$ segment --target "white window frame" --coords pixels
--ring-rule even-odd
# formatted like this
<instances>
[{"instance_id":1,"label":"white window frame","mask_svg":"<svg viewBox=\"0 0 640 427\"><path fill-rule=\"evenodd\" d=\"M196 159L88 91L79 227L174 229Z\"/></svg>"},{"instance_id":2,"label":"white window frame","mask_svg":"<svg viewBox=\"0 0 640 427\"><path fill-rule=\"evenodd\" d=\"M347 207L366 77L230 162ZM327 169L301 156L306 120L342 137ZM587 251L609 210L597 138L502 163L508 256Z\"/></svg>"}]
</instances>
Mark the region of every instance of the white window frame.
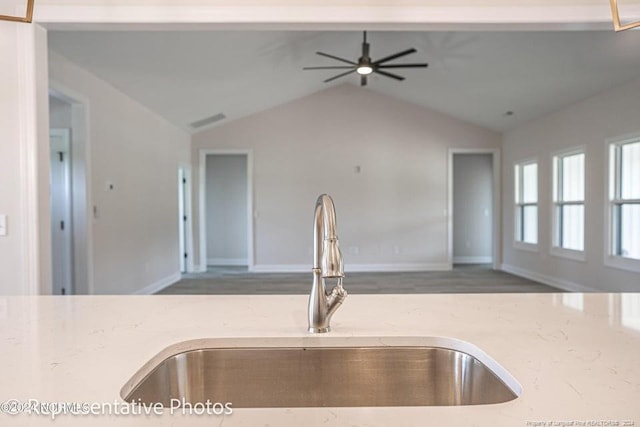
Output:
<instances>
[{"instance_id":1,"label":"white window frame","mask_svg":"<svg viewBox=\"0 0 640 427\"><path fill-rule=\"evenodd\" d=\"M540 215L540 188L539 184L540 180L540 165L537 158L532 158L520 161L515 163L513 168L514 174L514 225L513 244L514 248L534 252L538 252L540 237L539 227ZM524 167L531 164L536 164L537 168L537 199L536 203L523 203L518 200L518 194L522 194L522 188L523 182L522 175L522 171ZM526 242L520 239L522 232L521 209L526 206L537 206L537 216L536 220L537 224L537 243Z\"/></svg>"},{"instance_id":2,"label":"white window frame","mask_svg":"<svg viewBox=\"0 0 640 427\"><path fill-rule=\"evenodd\" d=\"M616 254L614 248L618 239L617 234L617 225L614 212L618 205L632 203L640 203L640 199L619 199L620 183L619 163L620 161L621 146L630 143L640 142L640 134L633 134L616 138L608 139L605 146L605 158L607 159L606 178L608 184L605 187L605 241L604 262L606 266L636 272L640 272L640 260L624 257Z\"/></svg>"},{"instance_id":3,"label":"white window frame","mask_svg":"<svg viewBox=\"0 0 640 427\"><path fill-rule=\"evenodd\" d=\"M586 261L586 246L587 242L586 235L586 225L587 219L586 200L587 196L586 181L586 165L587 159L585 146L578 146L566 150L558 151L553 153L551 158L553 171L552 183L553 187L551 209L551 218L552 228L550 254L554 256L562 257L578 261ZM566 205L582 205L584 210L583 239L584 245L582 250L577 250L565 248L559 245L561 222L558 213L560 207ZM569 202L561 201L562 195L562 159L577 154L584 154L585 172L583 177L585 190L582 202Z\"/></svg>"}]
</instances>

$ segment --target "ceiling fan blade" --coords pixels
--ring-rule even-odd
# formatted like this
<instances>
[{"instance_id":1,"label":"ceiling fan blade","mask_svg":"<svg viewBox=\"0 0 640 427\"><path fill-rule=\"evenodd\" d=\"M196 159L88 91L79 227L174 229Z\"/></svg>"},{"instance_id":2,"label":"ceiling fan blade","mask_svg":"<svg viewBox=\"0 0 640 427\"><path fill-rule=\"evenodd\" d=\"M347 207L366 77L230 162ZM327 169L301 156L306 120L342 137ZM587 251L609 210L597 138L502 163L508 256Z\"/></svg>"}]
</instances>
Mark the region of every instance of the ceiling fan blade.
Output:
<instances>
[{"instance_id":1,"label":"ceiling fan blade","mask_svg":"<svg viewBox=\"0 0 640 427\"><path fill-rule=\"evenodd\" d=\"M405 78L401 76L383 71L375 68L373 72L376 73L401 81L405 80Z\"/></svg>"},{"instance_id":2,"label":"ceiling fan blade","mask_svg":"<svg viewBox=\"0 0 640 427\"><path fill-rule=\"evenodd\" d=\"M304 67L303 70L316 70L335 69L351 69L355 67L353 66L319 66L315 67Z\"/></svg>"},{"instance_id":3,"label":"ceiling fan blade","mask_svg":"<svg viewBox=\"0 0 640 427\"><path fill-rule=\"evenodd\" d=\"M355 72L356 71L355 67L354 69L348 71L337 75L328 79L324 80L324 83L326 83L337 79Z\"/></svg>"},{"instance_id":4,"label":"ceiling fan blade","mask_svg":"<svg viewBox=\"0 0 640 427\"><path fill-rule=\"evenodd\" d=\"M326 57L343 62L353 65L358 65L354 62L350 61L346 59L335 56L321 52L316 52L316 54L322 56Z\"/></svg>"},{"instance_id":5,"label":"ceiling fan blade","mask_svg":"<svg viewBox=\"0 0 640 427\"><path fill-rule=\"evenodd\" d=\"M380 65L376 68L384 69L397 68L424 68L428 67L428 63L410 63L408 64L398 64Z\"/></svg>"},{"instance_id":6,"label":"ceiling fan blade","mask_svg":"<svg viewBox=\"0 0 640 427\"><path fill-rule=\"evenodd\" d=\"M383 58L374 62L372 63L376 65L404 56L417 52L417 50L413 48L411 48L406 50Z\"/></svg>"},{"instance_id":7,"label":"ceiling fan blade","mask_svg":"<svg viewBox=\"0 0 640 427\"><path fill-rule=\"evenodd\" d=\"M367 76L365 75L361 75L361 86L367 86Z\"/></svg>"}]
</instances>

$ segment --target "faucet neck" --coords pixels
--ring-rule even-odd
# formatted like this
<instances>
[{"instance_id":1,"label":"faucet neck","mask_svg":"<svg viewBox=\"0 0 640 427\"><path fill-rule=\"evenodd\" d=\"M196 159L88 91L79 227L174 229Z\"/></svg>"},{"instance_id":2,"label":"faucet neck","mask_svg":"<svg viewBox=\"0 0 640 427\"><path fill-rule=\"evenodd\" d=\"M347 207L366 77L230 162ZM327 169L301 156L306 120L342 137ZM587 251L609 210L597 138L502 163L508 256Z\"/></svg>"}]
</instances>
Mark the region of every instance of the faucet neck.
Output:
<instances>
[{"instance_id":1,"label":"faucet neck","mask_svg":"<svg viewBox=\"0 0 640 427\"><path fill-rule=\"evenodd\" d=\"M323 194L318 197L316 202L314 218L314 258L313 269L321 269L323 246L325 240L333 241L337 240L336 229L336 217L334 204L330 196Z\"/></svg>"}]
</instances>

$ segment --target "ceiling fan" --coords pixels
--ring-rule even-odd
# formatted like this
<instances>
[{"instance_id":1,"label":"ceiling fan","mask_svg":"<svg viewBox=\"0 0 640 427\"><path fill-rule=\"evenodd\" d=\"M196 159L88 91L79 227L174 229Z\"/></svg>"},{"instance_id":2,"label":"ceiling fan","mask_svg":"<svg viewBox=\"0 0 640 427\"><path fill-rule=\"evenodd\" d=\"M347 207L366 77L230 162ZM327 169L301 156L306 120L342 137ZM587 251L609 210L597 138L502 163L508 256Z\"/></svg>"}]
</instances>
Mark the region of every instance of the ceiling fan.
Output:
<instances>
[{"instance_id":1,"label":"ceiling fan","mask_svg":"<svg viewBox=\"0 0 640 427\"><path fill-rule=\"evenodd\" d=\"M417 49L412 48L396 53L375 61L372 61L369 55L370 46L367 40L367 32L363 31L362 56L355 62L342 58L321 52L316 52L317 55L327 57L350 65L347 66L328 66L304 67L303 70L315 70L344 69L349 70L323 81L326 83L356 72L360 75L361 81L361 86L366 86L368 76L373 73L379 74L402 82L405 78L396 74L391 73L385 70L389 69L406 68L425 68L429 65L426 63L389 64L386 63L390 61L417 52Z\"/></svg>"}]
</instances>

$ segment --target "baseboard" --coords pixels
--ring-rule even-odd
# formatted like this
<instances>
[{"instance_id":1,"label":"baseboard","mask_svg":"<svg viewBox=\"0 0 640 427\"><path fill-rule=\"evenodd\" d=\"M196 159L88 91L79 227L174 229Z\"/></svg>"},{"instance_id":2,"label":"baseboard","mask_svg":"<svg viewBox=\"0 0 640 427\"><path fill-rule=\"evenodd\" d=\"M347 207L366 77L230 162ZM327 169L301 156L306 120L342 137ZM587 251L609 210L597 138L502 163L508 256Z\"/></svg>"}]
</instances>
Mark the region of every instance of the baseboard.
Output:
<instances>
[{"instance_id":1,"label":"baseboard","mask_svg":"<svg viewBox=\"0 0 640 427\"><path fill-rule=\"evenodd\" d=\"M408 264L355 264L345 265L345 272L402 272L425 271L444 271L451 270L452 266L447 263L425 264ZM307 273L311 271L311 264L276 265L274 264L264 264L262 265L254 265L249 271L260 273Z\"/></svg>"},{"instance_id":2,"label":"baseboard","mask_svg":"<svg viewBox=\"0 0 640 427\"><path fill-rule=\"evenodd\" d=\"M500 267L501 270L508 273L535 281L557 288L567 291L574 292L600 292L596 289L592 288L573 282L542 274L529 270L506 264L502 264Z\"/></svg>"},{"instance_id":3,"label":"baseboard","mask_svg":"<svg viewBox=\"0 0 640 427\"><path fill-rule=\"evenodd\" d=\"M452 266L447 263L408 263L404 264L359 264L345 265L345 272L404 272L427 271L444 271L451 270Z\"/></svg>"},{"instance_id":4,"label":"baseboard","mask_svg":"<svg viewBox=\"0 0 640 427\"><path fill-rule=\"evenodd\" d=\"M177 282L181 280L181 274L182 273L178 272L171 275L153 283L141 289L134 292L133 295L151 295L156 293Z\"/></svg>"},{"instance_id":5,"label":"baseboard","mask_svg":"<svg viewBox=\"0 0 640 427\"><path fill-rule=\"evenodd\" d=\"M207 265L212 266L247 266L249 261L245 258L208 258L207 261Z\"/></svg>"},{"instance_id":6,"label":"baseboard","mask_svg":"<svg viewBox=\"0 0 640 427\"><path fill-rule=\"evenodd\" d=\"M206 265L203 269L199 264L195 265L195 263L193 267L193 272L196 273L203 273L207 271Z\"/></svg>"},{"instance_id":7,"label":"baseboard","mask_svg":"<svg viewBox=\"0 0 640 427\"><path fill-rule=\"evenodd\" d=\"M490 256L463 256L459 257L453 257L453 264L487 264L493 262L493 258Z\"/></svg>"},{"instance_id":8,"label":"baseboard","mask_svg":"<svg viewBox=\"0 0 640 427\"><path fill-rule=\"evenodd\" d=\"M311 262L310 264L299 264L283 265L269 264L255 265L249 268L250 272L263 273L310 273L312 268Z\"/></svg>"}]
</instances>

